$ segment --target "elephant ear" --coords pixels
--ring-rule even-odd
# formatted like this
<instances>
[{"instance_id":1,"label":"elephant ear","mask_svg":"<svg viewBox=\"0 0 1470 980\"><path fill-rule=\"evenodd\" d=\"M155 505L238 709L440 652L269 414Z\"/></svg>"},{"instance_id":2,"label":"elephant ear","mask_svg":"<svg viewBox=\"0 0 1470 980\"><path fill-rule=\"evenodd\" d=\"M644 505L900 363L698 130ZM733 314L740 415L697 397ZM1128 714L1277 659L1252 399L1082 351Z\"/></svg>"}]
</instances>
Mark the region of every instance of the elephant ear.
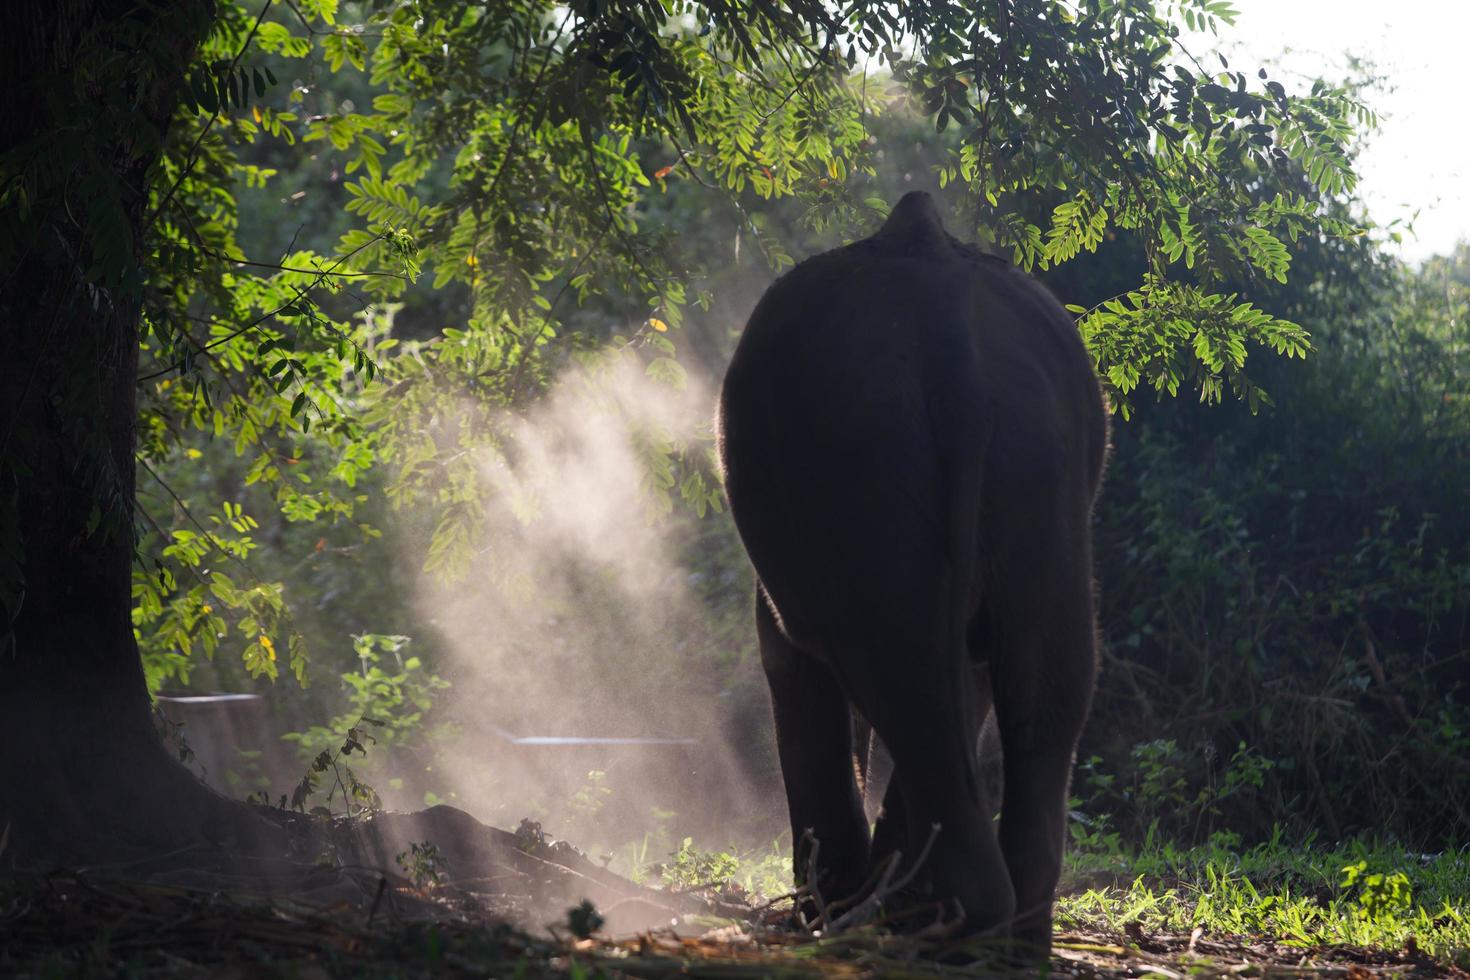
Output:
<instances>
[{"instance_id":1,"label":"elephant ear","mask_svg":"<svg viewBox=\"0 0 1470 980\"><path fill-rule=\"evenodd\" d=\"M910 256L953 254L956 243L944 228L942 219L932 198L927 192L915 191L905 195L892 210L884 225L873 237L875 241Z\"/></svg>"}]
</instances>

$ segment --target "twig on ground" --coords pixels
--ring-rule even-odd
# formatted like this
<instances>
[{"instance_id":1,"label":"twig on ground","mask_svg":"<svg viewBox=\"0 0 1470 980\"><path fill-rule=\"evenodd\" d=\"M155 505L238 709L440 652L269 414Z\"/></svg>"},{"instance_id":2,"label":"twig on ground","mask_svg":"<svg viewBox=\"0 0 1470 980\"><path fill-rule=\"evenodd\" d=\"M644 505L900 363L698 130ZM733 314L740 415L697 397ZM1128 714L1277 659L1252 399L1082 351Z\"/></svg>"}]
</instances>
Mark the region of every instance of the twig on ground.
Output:
<instances>
[{"instance_id":1,"label":"twig on ground","mask_svg":"<svg viewBox=\"0 0 1470 980\"><path fill-rule=\"evenodd\" d=\"M915 878L930 854L941 828L936 822L931 827L931 833L916 860L904 875L895 880L894 876L901 862L902 852L896 851L888 862L877 884L869 895L851 909L832 921L827 931L831 933L866 924L886 901L907 887Z\"/></svg>"},{"instance_id":2,"label":"twig on ground","mask_svg":"<svg viewBox=\"0 0 1470 980\"><path fill-rule=\"evenodd\" d=\"M364 928L370 928L372 924L387 887L387 878L380 876L378 880L378 884L373 901L370 907L365 923Z\"/></svg>"},{"instance_id":3,"label":"twig on ground","mask_svg":"<svg viewBox=\"0 0 1470 980\"><path fill-rule=\"evenodd\" d=\"M817 916L813 922L806 921L799 902L796 909L797 919L807 930L815 932L824 927L828 921L829 912L818 885L818 857L820 850L820 841L815 836L810 828L804 831L803 840L811 842L807 857L805 879L805 887L808 891L808 896L816 906Z\"/></svg>"}]
</instances>

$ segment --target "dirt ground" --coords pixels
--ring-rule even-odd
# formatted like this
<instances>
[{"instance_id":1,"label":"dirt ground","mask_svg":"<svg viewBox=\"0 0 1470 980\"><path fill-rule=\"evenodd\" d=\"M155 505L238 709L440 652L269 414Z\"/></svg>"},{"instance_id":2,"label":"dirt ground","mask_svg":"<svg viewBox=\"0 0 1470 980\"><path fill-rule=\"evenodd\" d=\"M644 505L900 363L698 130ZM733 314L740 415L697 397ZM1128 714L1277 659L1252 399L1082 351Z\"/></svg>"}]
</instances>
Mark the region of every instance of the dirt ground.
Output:
<instances>
[{"instance_id":1,"label":"dirt ground","mask_svg":"<svg viewBox=\"0 0 1470 980\"><path fill-rule=\"evenodd\" d=\"M982 946L953 947L931 928L926 939L869 926L821 938L794 926L790 900L756 907L737 896L673 892L641 886L597 867L564 844L487 828L448 807L430 815L387 816L367 833L354 826L336 849L266 875L220 866L206 854L179 854L132 866L17 874L0 879L0 977L541 977L897 977L1037 975L1038 970L1009 968ZM1470 977L1466 970L1422 956L1415 949L1292 948L1261 937L1146 934L1137 929L1123 934L1066 933L1056 936L1049 974L1054 977ZM456 877L396 856L395 848L428 832L454 844L435 858ZM568 912L590 897L602 921Z\"/></svg>"},{"instance_id":2,"label":"dirt ground","mask_svg":"<svg viewBox=\"0 0 1470 980\"><path fill-rule=\"evenodd\" d=\"M426 891L400 880L388 882L367 909L342 900L321 906L307 898L255 895L89 874L59 873L9 882L0 896L0 974L13 977L459 977L619 976L642 977L888 977L1021 975L983 959L967 967L941 966L927 958L939 948L870 930L818 940L763 922L761 913L722 921L693 917L619 938L575 939L565 927L534 934L516 923L525 908L503 907L450 884ZM1240 937L1061 934L1055 939L1051 977L1470 977L1470 973L1411 955L1341 948L1304 951Z\"/></svg>"}]
</instances>

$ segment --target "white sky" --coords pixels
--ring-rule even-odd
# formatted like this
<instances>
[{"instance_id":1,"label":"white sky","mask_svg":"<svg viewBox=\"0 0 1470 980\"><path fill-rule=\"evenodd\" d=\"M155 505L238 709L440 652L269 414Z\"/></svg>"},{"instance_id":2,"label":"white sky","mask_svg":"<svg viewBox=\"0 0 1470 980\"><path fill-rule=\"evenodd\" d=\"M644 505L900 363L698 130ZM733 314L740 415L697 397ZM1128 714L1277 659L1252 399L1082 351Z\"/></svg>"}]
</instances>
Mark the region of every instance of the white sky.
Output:
<instances>
[{"instance_id":1,"label":"white sky","mask_svg":"<svg viewBox=\"0 0 1470 980\"><path fill-rule=\"evenodd\" d=\"M1470 0L1233 0L1239 15L1234 29L1221 27L1232 69L1252 69L1263 64L1291 90L1292 74L1341 78L1344 50L1372 60L1394 88L1371 98L1382 128L1359 157L1360 193L1374 219L1381 224L1419 212L1401 250L1404 257L1415 261L1452 249L1457 240L1470 239L1470 85L1465 81L1470 64ZM1203 46L1196 35L1185 40L1195 51Z\"/></svg>"}]
</instances>

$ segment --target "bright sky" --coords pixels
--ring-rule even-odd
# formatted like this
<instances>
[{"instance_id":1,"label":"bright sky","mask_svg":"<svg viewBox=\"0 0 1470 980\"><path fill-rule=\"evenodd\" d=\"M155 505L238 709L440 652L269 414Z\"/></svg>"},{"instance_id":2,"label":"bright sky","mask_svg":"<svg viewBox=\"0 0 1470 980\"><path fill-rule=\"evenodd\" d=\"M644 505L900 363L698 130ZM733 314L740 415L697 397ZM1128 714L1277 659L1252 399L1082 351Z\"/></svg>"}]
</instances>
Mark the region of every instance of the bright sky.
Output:
<instances>
[{"instance_id":1,"label":"bright sky","mask_svg":"<svg viewBox=\"0 0 1470 980\"><path fill-rule=\"evenodd\" d=\"M1458 240L1470 239L1470 87L1465 80L1470 61L1466 45L1470 37L1470 1L1450 0L1232 0L1239 14L1235 28L1220 31L1234 43L1224 49L1233 69L1275 65L1286 87L1292 74L1341 78L1345 50L1372 60L1394 88L1371 97L1383 127L1359 157L1360 194L1378 223L1419 214L1401 249L1404 257L1415 261L1450 250ZM1231 51L1243 51L1250 58L1237 62ZM1189 41L1192 49L1199 47L1198 35Z\"/></svg>"}]
</instances>

